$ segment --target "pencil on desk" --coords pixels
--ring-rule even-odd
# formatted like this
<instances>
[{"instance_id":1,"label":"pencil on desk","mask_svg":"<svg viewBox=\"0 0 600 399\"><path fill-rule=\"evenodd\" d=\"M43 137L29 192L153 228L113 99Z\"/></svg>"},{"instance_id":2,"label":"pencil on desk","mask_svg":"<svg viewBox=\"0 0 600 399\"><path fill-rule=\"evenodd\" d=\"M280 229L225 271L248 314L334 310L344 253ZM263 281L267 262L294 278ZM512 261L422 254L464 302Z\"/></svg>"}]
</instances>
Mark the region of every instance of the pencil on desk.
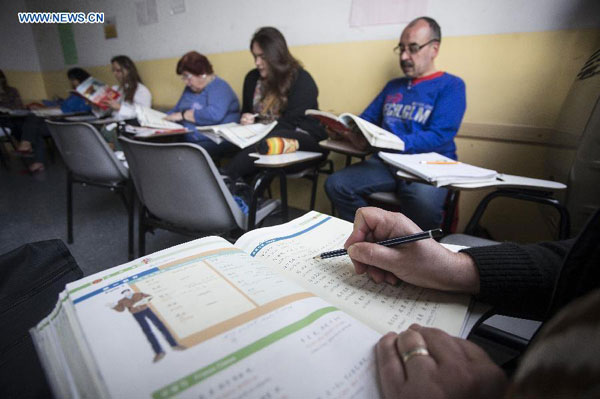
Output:
<instances>
[{"instance_id":1,"label":"pencil on desk","mask_svg":"<svg viewBox=\"0 0 600 399\"><path fill-rule=\"evenodd\" d=\"M454 164L459 164L462 162L456 161L421 161L421 164L430 164L437 165Z\"/></svg>"},{"instance_id":2,"label":"pencil on desk","mask_svg":"<svg viewBox=\"0 0 600 399\"><path fill-rule=\"evenodd\" d=\"M393 238L377 242L376 244L385 246L390 247L429 238L436 238L440 237L443 233L442 229L438 228L438 229L429 230L414 234L400 237ZM347 249L340 249L336 250L322 253L314 257L313 259L324 259L342 256L347 254Z\"/></svg>"}]
</instances>

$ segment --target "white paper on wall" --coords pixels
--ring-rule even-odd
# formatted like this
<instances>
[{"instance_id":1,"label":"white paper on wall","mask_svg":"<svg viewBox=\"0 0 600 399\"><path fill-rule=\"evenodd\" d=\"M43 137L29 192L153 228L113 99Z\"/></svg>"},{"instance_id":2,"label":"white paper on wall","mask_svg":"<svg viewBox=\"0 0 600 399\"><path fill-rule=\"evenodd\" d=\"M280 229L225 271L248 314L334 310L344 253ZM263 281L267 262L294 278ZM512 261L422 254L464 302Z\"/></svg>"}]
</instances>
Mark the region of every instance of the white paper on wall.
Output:
<instances>
[{"instance_id":1,"label":"white paper on wall","mask_svg":"<svg viewBox=\"0 0 600 399\"><path fill-rule=\"evenodd\" d=\"M427 9L427 0L352 0L352 5L350 17L350 27L357 27L374 25L407 23L418 17L426 15Z\"/></svg>"}]
</instances>

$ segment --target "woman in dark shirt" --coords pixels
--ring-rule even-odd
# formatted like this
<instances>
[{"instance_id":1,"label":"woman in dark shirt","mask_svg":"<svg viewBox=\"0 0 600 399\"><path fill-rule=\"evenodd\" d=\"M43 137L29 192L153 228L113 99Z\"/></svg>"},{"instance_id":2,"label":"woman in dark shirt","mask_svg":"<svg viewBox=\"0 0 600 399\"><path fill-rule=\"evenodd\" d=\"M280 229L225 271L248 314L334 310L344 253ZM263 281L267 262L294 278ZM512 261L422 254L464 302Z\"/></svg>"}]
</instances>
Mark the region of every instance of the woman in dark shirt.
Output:
<instances>
[{"instance_id":1,"label":"woman in dark shirt","mask_svg":"<svg viewBox=\"0 0 600 399\"><path fill-rule=\"evenodd\" d=\"M299 150L324 152L317 143L328 136L316 119L305 116L306 109L318 109L318 87L311 76L290 53L284 37L275 27L262 27L251 38L250 49L254 58L256 67L246 75L243 88L243 99L241 124L251 124L257 122L269 122L275 120L279 122L267 137L281 137L297 139L299 143ZM254 147L249 147L235 155L225 171L232 178L251 176L257 172L253 159L248 154L256 151ZM306 164L299 167L306 168Z\"/></svg>"}]
</instances>

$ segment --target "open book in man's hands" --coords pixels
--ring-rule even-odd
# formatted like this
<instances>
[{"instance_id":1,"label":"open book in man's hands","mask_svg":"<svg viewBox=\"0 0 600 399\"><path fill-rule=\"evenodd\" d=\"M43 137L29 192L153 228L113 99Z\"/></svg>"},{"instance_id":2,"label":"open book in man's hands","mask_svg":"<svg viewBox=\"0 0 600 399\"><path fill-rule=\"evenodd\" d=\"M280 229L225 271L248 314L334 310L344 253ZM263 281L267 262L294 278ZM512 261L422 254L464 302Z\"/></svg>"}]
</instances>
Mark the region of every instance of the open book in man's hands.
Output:
<instances>
[{"instance_id":1,"label":"open book in man's hands","mask_svg":"<svg viewBox=\"0 0 600 399\"><path fill-rule=\"evenodd\" d=\"M55 397L174 398L259 398L264 397L323 398L378 397L374 347L381 335L389 331L403 331L415 322L462 336L470 300L469 296L424 289L402 282L397 286L373 283L367 275L357 275L349 258L345 256L323 260L314 259L315 255L341 247L352 231L351 223L313 211L286 224L253 230L240 237L234 245L220 237L207 237L169 248L68 284L51 314L30 331ZM141 307L139 300L146 295L153 300Z\"/></svg>"},{"instance_id":2,"label":"open book in man's hands","mask_svg":"<svg viewBox=\"0 0 600 399\"><path fill-rule=\"evenodd\" d=\"M94 105L104 110L108 109L107 101L116 100L120 99L120 94L109 86L102 82L90 76L75 88L74 93L82 97Z\"/></svg>"},{"instance_id":3,"label":"open book in man's hands","mask_svg":"<svg viewBox=\"0 0 600 399\"><path fill-rule=\"evenodd\" d=\"M365 150L370 146L377 148L392 150L403 151L405 146L403 141L398 137L392 133L376 125L350 113L343 113L338 116L328 112L309 109L304 114L317 118L326 128L330 137L335 140L341 140L349 142L355 147L360 150Z\"/></svg>"}]
</instances>

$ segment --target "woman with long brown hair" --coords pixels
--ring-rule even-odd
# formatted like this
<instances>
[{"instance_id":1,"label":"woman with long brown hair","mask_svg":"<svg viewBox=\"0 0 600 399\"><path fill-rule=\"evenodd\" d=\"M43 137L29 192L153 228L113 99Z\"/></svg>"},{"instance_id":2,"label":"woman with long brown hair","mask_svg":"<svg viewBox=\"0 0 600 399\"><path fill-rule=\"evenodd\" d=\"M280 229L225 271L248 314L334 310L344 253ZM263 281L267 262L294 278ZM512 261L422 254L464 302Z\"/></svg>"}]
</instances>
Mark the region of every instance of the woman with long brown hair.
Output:
<instances>
[{"instance_id":1,"label":"woman with long brown hair","mask_svg":"<svg viewBox=\"0 0 600 399\"><path fill-rule=\"evenodd\" d=\"M241 124L249 124L258 122L278 121L276 126L267 137L284 137L298 140L299 150L323 152L317 143L328 136L316 119L305 116L306 109L318 109L318 87L311 76L290 53L285 39L281 32L273 27L262 27L256 31L251 40L250 47L256 67L246 75L243 88L243 99ZM243 177L255 174L257 170L254 164L254 159L247 154L256 151L252 146L240 152L233 157L227 168L226 173L233 178ZM299 166L306 168L306 164Z\"/></svg>"},{"instance_id":2,"label":"woman with long brown hair","mask_svg":"<svg viewBox=\"0 0 600 399\"><path fill-rule=\"evenodd\" d=\"M132 60L128 57L124 55L119 55L111 58L111 70L119 85L112 87L121 94L120 100L107 102L107 105L114 110L115 116L121 119L128 119L136 117L135 108L135 104L151 108L152 96L147 87L143 84L136 67Z\"/></svg>"}]
</instances>

